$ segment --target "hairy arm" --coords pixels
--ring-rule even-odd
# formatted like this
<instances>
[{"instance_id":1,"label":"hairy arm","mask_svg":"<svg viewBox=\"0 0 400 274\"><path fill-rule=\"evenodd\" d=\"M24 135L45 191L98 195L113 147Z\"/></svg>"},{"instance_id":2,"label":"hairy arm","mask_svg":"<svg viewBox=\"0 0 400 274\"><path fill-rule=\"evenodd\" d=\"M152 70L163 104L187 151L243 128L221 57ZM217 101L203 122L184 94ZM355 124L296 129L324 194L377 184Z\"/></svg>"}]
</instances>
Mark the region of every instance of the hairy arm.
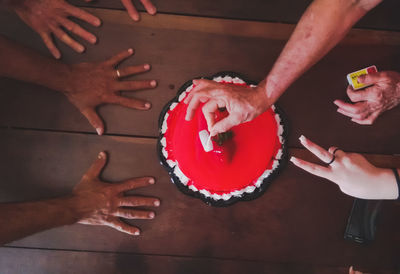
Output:
<instances>
[{"instance_id":1,"label":"hairy arm","mask_svg":"<svg viewBox=\"0 0 400 274\"><path fill-rule=\"evenodd\" d=\"M286 90L292 83L333 48L346 34L357 21L382 0L316 0L307 8L286 45L269 73L263 81L249 93L247 88L228 86L205 80L196 81L196 86L185 101L188 105L186 119L191 121L196 110L202 103L206 103L202 109L207 121L208 126L211 136L228 130L232 127L242 123L250 121L268 109ZM214 118L216 110L223 107L228 110L230 115L216 123Z\"/></svg>"},{"instance_id":2,"label":"hairy arm","mask_svg":"<svg viewBox=\"0 0 400 274\"><path fill-rule=\"evenodd\" d=\"M269 98L273 102L298 78L332 49L346 35L353 25L371 9L377 5L383 0L315 0L307 9L302 16L293 33L267 77L265 81L265 89Z\"/></svg>"}]
</instances>

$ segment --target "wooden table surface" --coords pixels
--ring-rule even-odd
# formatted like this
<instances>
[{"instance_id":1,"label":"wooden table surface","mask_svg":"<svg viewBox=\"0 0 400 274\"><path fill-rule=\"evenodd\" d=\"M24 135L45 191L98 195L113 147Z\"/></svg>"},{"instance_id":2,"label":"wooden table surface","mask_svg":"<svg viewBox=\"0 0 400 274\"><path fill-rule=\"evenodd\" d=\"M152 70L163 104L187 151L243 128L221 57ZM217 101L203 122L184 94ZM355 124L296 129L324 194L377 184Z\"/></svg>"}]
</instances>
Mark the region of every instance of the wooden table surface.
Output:
<instances>
[{"instance_id":1,"label":"wooden table surface","mask_svg":"<svg viewBox=\"0 0 400 274\"><path fill-rule=\"evenodd\" d=\"M106 135L98 137L86 120L61 94L41 87L2 78L0 82L0 150L3 154L0 169L0 202L19 201L55 197L69 193L100 151L106 150L111 158L103 174L104 180L117 181L136 176L153 175L158 179L156 185L140 191L139 194L159 196L162 202L153 221L135 221L144 234L135 238L108 228L76 225L53 229L11 243L0 249L0 273L346 273L348 266L355 265L374 273L395 273L400 261L400 208L398 203L386 202L380 219L376 240L366 247L343 240L343 234L353 199L341 193L335 185L288 165L263 196L251 202L241 202L227 208L214 208L180 193L159 164L156 153L157 121L162 108L184 82L196 76L207 76L223 70L236 71L257 82L266 75L293 29L293 25L210 17L242 18L235 13L215 15L195 1L187 1L197 4L198 15L189 11L194 6L184 5L173 14L160 3L162 13L155 17L143 15L140 23L131 22L124 11L97 8L89 10L103 19L103 26L97 30L89 27L99 38L99 43L80 55L62 45L63 61L69 63L103 60L123 49L134 47L137 54L122 65L152 63L152 71L136 79L158 79L159 85L155 90L135 92L127 95L150 99L154 108L145 112L114 106L101 107L100 112L106 123ZM332 100L345 97L346 73L374 63L380 69L400 70L399 59L400 33L384 31L355 30L336 48L292 86L278 102L287 114L290 124L289 148L291 154L314 160L299 144L297 137L303 134L325 146L335 145L347 150L365 153L373 163L385 167L400 166L400 151L399 108L387 112L372 126L358 126L337 113ZM37 35L10 13L0 12L0 33L49 55ZM111 1L102 1L110 8L114 7ZM255 13L254 19L266 21Z\"/></svg>"}]
</instances>

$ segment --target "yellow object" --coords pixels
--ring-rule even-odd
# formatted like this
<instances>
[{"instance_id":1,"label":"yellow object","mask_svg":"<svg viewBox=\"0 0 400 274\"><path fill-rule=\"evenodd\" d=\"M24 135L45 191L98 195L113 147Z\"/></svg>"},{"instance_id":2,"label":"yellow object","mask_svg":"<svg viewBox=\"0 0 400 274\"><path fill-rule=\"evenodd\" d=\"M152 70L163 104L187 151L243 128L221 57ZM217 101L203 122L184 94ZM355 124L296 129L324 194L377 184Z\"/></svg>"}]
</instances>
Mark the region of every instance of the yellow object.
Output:
<instances>
[{"instance_id":1,"label":"yellow object","mask_svg":"<svg viewBox=\"0 0 400 274\"><path fill-rule=\"evenodd\" d=\"M366 84L360 83L358 82L358 78L359 76L377 72L377 69L375 65L374 65L348 74L347 77L348 82L353 88L355 90L361 89L373 85L371 84Z\"/></svg>"}]
</instances>

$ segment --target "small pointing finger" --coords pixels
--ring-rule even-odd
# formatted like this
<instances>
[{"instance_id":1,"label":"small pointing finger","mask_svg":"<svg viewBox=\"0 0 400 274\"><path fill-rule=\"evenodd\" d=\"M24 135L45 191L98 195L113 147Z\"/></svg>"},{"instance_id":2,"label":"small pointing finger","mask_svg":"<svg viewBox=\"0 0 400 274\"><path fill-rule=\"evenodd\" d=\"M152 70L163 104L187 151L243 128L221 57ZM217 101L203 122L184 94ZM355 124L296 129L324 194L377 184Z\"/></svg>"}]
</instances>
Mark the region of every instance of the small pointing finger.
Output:
<instances>
[{"instance_id":1,"label":"small pointing finger","mask_svg":"<svg viewBox=\"0 0 400 274\"><path fill-rule=\"evenodd\" d=\"M133 207L142 206L153 206L158 207L160 204L160 200L156 198L150 197L127 196L126 196L122 198L121 197L119 204L119 206Z\"/></svg>"},{"instance_id":2,"label":"small pointing finger","mask_svg":"<svg viewBox=\"0 0 400 274\"><path fill-rule=\"evenodd\" d=\"M143 210L137 210L122 208L118 208L116 211L111 214L113 216L128 219L152 219L155 217L155 213L151 211Z\"/></svg>"},{"instance_id":3,"label":"small pointing finger","mask_svg":"<svg viewBox=\"0 0 400 274\"><path fill-rule=\"evenodd\" d=\"M140 230L136 227L129 225L120 220L119 218L113 217L107 222L107 226L111 227L121 232L126 233L132 235L136 235L134 236L140 235Z\"/></svg>"},{"instance_id":4,"label":"small pointing finger","mask_svg":"<svg viewBox=\"0 0 400 274\"><path fill-rule=\"evenodd\" d=\"M148 64L143 64L145 65L133 66L126 67L119 69L120 75L119 77L121 78L145 72L150 70L150 65Z\"/></svg>"},{"instance_id":5,"label":"small pointing finger","mask_svg":"<svg viewBox=\"0 0 400 274\"><path fill-rule=\"evenodd\" d=\"M127 180L121 183L120 183L116 186L118 191L121 192L129 191L130 190L148 186L151 185L153 185L155 183L155 179L152 177L142 177L138 178L135 178Z\"/></svg>"},{"instance_id":6,"label":"small pointing finger","mask_svg":"<svg viewBox=\"0 0 400 274\"><path fill-rule=\"evenodd\" d=\"M329 168L325 167L315 164L297 158L292 156L290 159L291 162L300 168L314 175L321 177L328 178L328 177L330 170Z\"/></svg>"},{"instance_id":7,"label":"small pointing finger","mask_svg":"<svg viewBox=\"0 0 400 274\"><path fill-rule=\"evenodd\" d=\"M116 66L123 61L129 57L134 53L134 50L131 48L128 49L123 51L122 51L119 53L108 59L105 63L107 65L114 67Z\"/></svg>"}]
</instances>

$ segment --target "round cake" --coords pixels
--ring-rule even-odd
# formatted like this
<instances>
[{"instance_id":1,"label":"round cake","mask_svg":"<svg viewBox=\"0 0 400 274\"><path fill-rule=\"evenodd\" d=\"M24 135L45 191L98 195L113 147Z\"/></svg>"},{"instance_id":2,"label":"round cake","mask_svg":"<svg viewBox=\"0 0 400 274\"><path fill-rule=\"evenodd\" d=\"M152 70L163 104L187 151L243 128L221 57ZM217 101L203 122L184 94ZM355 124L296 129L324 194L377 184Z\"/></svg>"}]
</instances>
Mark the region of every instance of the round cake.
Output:
<instances>
[{"instance_id":1,"label":"round cake","mask_svg":"<svg viewBox=\"0 0 400 274\"><path fill-rule=\"evenodd\" d=\"M194 118L190 121L185 120L187 105L183 101L193 88L192 79L183 85L178 92L177 96L166 105L161 113L159 122L160 136L158 142L158 152L161 163L169 173L174 184L184 193L201 199L207 203L216 206L227 206L241 200L250 200L260 196L287 161L286 140L286 129L282 112L275 105L253 120L234 127L229 131L210 138L206 122L201 105L196 111ZM202 77L227 85L240 85L251 89L255 83L246 80L238 74L231 72L222 72L210 77ZM215 115L216 121L221 120L228 115L226 109L219 109Z\"/></svg>"}]
</instances>

